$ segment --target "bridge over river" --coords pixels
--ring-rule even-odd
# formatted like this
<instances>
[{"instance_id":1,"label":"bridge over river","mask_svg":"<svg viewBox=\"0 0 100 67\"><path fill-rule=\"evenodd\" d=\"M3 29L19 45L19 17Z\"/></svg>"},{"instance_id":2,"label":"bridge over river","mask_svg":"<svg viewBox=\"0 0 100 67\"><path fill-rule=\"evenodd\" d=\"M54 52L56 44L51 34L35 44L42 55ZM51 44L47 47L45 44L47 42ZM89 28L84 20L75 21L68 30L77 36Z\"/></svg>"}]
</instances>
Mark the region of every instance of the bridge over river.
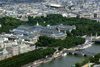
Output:
<instances>
[{"instance_id":1,"label":"bridge over river","mask_svg":"<svg viewBox=\"0 0 100 67\"><path fill-rule=\"evenodd\" d=\"M69 50L64 51L70 54L75 55L85 56L90 57L88 56L93 56L94 57L97 53L88 52L84 51L77 51Z\"/></svg>"}]
</instances>

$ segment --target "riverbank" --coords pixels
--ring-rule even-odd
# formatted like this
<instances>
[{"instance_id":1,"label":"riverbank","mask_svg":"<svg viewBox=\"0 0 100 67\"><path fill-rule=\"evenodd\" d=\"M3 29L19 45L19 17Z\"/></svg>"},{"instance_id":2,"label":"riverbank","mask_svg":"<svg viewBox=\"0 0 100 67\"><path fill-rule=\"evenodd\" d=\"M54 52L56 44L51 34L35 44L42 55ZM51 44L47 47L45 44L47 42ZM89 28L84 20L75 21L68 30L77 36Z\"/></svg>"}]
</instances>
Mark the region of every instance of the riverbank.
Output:
<instances>
[{"instance_id":1,"label":"riverbank","mask_svg":"<svg viewBox=\"0 0 100 67\"><path fill-rule=\"evenodd\" d=\"M49 62L55 59L57 59L63 56L66 56L67 54L68 53L64 53L61 51L59 52L54 52L54 54L50 56L51 55L48 55L44 58L36 60L30 63L23 66L20 67L35 67L41 65L41 64Z\"/></svg>"},{"instance_id":2,"label":"riverbank","mask_svg":"<svg viewBox=\"0 0 100 67\"><path fill-rule=\"evenodd\" d=\"M29 51L29 52L17 55L10 58L5 59L0 61L0 67L20 67L28 63L30 63L35 60L37 60L41 58L43 58L47 55L52 55L56 50L53 48L48 48L46 49L37 49L33 51ZM9 60L10 60L10 61L9 62Z\"/></svg>"},{"instance_id":3,"label":"riverbank","mask_svg":"<svg viewBox=\"0 0 100 67\"><path fill-rule=\"evenodd\" d=\"M46 64L42 63L38 67L48 67L49 66L50 67L54 66L54 67L65 67L66 65L70 65L68 67L71 67L71 65L74 65L76 62L82 62L82 60L84 60L84 59L80 60L81 58L86 58L87 57L77 56L75 55L73 56L73 55L67 55L67 57L61 57L61 58L55 60L53 59L51 60L51 62L46 63ZM87 50L89 53L90 51L95 51L96 49L97 48L97 50L99 49L100 46L99 45L96 47L96 45L92 45L91 47L89 47L89 50L87 50L88 48L84 49ZM68 50L65 48L64 50ZM65 61L63 61L61 59L65 60ZM75 57L75 58L72 58L72 57ZM79 61L77 61L78 59ZM95 50L92 49L95 49ZM65 58L67 58L65 59ZM73 60L73 59L75 59ZM75 48L75 47L74 47ZM98 47L98 48L97 48ZM97 52L97 51L96 52ZM70 57L70 58L69 58ZM81 57L81 58L80 58ZM54 61L53 60L54 60ZM73 63L72 62L73 62ZM58 64L59 63L59 64ZM50 65L50 66L49 66Z\"/></svg>"},{"instance_id":4,"label":"riverbank","mask_svg":"<svg viewBox=\"0 0 100 67\"><path fill-rule=\"evenodd\" d=\"M75 64L77 66L75 67L80 67L86 65L88 63L100 64L100 45L96 45L96 44L91 47L83 51L95 52L93 53L99 53L93 57L89 57L87 58L83 61ZM95 50L94 51L94 49L95 49ZM90 61L90 62L89 63L89 61ZM93 65L92 64L92 66L93 66Z\"/></svg>"},{"instance_id":5,"label":"riverbank","mask_svg":"<svg viewBox=\"0 0 100 67\"><path fill-rule=\"evenodd\" d=\"M86 57L79 56L73 55L66 55L68 56L64 56L57 59L55 60L54 58L53 60L49 62L44 64L44 63L38 66L39 67L70 67L76 63L77 62L82 62Z\"/></svg>"}]
</instances>

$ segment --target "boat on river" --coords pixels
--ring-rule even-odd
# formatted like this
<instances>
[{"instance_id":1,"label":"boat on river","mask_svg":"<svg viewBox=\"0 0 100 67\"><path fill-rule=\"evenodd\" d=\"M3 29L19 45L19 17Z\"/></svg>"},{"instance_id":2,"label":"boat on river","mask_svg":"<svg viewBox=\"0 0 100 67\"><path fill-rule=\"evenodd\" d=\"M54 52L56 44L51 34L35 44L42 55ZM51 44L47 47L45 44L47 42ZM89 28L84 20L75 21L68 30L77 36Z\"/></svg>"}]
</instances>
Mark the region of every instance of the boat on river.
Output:
<instances>
[{"instance_id":1,"label":"boat on river","mask_svg":"<svg viewBox=\"0 0 100 67\"><path fill-rule=\"evenodd\" d=\"M67 54L68 53L63 53L62 56L66 56Z\"/></svg>"},{"instance_id":2,"label":"boat on river","mask_svg":"<svg viewBox=\"0 0 100 67\"><path fill-rule=\"evenodd\" d=\"M38 61L34 62L31 66L31 67L35 67L41 65L39 64L43 63L43 61Z\"/></svg>"},{"instance_id":3,"label":"boat on river","mask_svg":"<svg viewBox=\"0 0 100 67\"><path fill-rule=\"evenodd\" d=\"M48 62L52 60L52 58L46 58L48 59L44 59L43 62L44 63Z\"/></svg>"},{"instance_id":4,"label":"boat on river","mask_svg":"<svg viewBox=\"0 0 100 67\"><path fill-rule=\"evenodd\" d=\"M89 47L94 43L92 42L88 42L82 45L82 46L84 49Z\"/></svg>"},{"instance_id":5,"label":"boat on river","mask_svg":"<svg viewBox=\"0 0 100 67\"><path fill-rule=\"evenodd\" d=\"M94 43L92 42L87 42L81 45L78 45L78 49L81 50L83 50L89 47Z\"/></svg>"},{"instance_id":6,"label":"boat on river","mask_svg":"<svg viewBox=\"0 0 100 67\"><path fill-rule=\"evenodd\" d=\"M57 55L54 55L53 58L56 59L62 56L61 54Z\"/></svg>"}]
</instances>

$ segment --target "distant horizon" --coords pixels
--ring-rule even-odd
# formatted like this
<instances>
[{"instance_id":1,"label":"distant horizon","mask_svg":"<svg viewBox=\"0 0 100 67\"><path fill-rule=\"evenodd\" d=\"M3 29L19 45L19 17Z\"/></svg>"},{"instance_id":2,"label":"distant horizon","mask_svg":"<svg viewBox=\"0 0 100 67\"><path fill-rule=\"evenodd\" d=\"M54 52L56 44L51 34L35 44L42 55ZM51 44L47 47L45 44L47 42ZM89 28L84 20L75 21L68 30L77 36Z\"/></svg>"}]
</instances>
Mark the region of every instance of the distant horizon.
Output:
<instances>
[{"instance_id":1,"label":"distant horizon","mask_svg":"<svg viewBox=\"0 0 100 67\"><path fill-rule=\"evenodd\" d=\"M0 0L0 2L24 2L28 1L31 2L29 1L37 2L41 2L45 0Z\"/></svg>"},{"instance_id":2,"label":"distant horizon","mask_svg":"<svg viewBox=\"0 0 100 67\"><path fill-rule=\"evenodd\" d=\"M29 1L37 2L50 1L58 1L56 0L0 0L0 2L8 2L6 1L13 2L24 2L28 1L31 2ZM89 2L94 1L100 1L100 0L89 0ZM67 1L69 0L65 0L63 1ZM78 1L82 1L84 0L80 0ZM72 1L74 0L72 0L70 0ZM61 0L59 0L59 1L60 1ZM76 1L78 0L75 0Z\"/></svg>"}]
</instances>

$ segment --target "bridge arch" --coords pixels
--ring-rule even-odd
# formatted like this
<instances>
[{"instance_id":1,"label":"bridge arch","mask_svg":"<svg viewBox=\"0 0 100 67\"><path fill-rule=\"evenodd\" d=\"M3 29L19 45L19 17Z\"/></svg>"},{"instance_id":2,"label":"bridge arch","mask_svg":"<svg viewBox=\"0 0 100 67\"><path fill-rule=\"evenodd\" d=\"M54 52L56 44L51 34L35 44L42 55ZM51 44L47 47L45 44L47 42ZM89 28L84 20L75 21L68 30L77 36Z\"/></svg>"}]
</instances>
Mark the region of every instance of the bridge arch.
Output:
<instances>
[{"instance_id":1,"label":"bridge arch","mask_svg":"<svg viewBox=\"0 0 100 67\"><path fill-rule=\"evenodd\" d=\"M85 53L84 56L87 56Z\"/></svg>"}]
</instances>

